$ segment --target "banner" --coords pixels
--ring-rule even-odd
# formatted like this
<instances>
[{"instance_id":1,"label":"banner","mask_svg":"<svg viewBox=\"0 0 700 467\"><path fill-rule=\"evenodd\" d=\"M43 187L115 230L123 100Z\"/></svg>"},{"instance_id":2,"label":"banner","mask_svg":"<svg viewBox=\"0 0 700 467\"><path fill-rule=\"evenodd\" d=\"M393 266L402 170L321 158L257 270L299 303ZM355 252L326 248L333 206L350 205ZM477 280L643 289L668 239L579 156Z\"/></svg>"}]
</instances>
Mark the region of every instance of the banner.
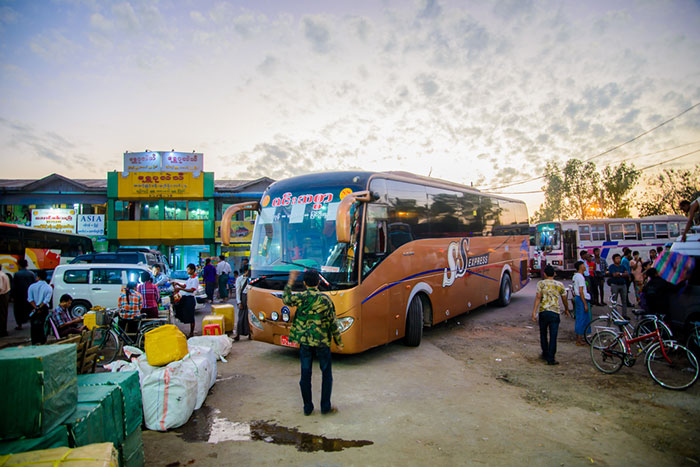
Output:
<instances>
[{"instance_id":1,"label":"banner","mask_svg":"<svg viewBox=\"0 0 700 467\"><path fill-rule=\"evenodd\" d=\"M105 233L105 215L97 214L84 214L77 216L77 234L89 236L103 236Z\"/></svg>"},{"instance_id":2,"label":"banner","mask_svg":"<svg viewBox=\"0 0 700 467\"><path fill-rule=\"evenodd\" d=\"M184 172L191 172L198 176L203 170L203 153L188 153L169 151L147 151L149 152L124 153L124 173L137 172L159 172L163 171Z\"/></svg>"},{"instance_id":3,"label":"banner","mask_svg":"<svg viewBox=\"0 0 700 467\"><path fill-rule=\"evenodd\" d=\"M231 221L230 237L232 243L251 243L252 238L254 223L253 221ZM215 224L216 232L215 242L221 242L221 222L217 221Z\"/></svg>"},{"instance_id":4,"label":"banner","mask_svg":"<svg viewBox=\"0 0 700 467\"><path fill-rule=\"evenodd\" d=\"M134 172L118 178L118 198L123 199L156 198L178 198L182 199L203 198L204 193L203 177L199 177L195 178L192 173L186 172Z\"/></svg>"},{"instance_id":5,"label":"banner","mask_svg":"<svg viewBox=\"0 0 700 467\"><path fill-rule=\"evenodd\" d=\"M49 209L33 209L31 212L31 227L41 229L53 230L68 233L75 233L76 227L76 214L74 209L62 209L53 208Z\"/></svg>"}]
</instances>

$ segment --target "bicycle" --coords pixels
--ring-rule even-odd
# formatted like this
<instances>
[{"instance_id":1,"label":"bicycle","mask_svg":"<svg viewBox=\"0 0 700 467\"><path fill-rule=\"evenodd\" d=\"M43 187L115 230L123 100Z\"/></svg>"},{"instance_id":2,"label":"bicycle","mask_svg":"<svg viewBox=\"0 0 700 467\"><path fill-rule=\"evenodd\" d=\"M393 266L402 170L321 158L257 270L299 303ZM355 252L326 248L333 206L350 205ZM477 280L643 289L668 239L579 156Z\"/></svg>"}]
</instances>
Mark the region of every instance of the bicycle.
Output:
<instances>
[{"instance_id":1,"label":"bicycle","mask_svg":"<svg viewBox=\"0 0 700 467\"><path fill-rule=\"evenodd\" d=\"M105 365L111 363L116 357L124 345L128 345L135 346L143 350L145 335L148 331L168 323L166 319L144 319L142 314L138 321L138 325L136 333L128 333L119 326L119 315L117 309L108 309L105 313L104 324L94 328L94 345L98 347L98 356L100 365Z\"/></svg>"},{"instance_id":2,"label":"bicycle","mask_svg":"<svg viewBox=\"0 0 700 467\"><path fill-rule=\"evenodd\" d=\"M662 339L660 330L657 329L650 333L629 339L625 333L616 333L610 330L602 330L593 337L590 349L591 358L594 365L601 372L611 374L619 371L623 365L631 367L635 364L636 358L631 349L631 345L652 338L651 342L644 347L646 367L652 379L662 387L675 390L682 390L691 386L697 380L699 371L697 359L690 350L674 341ZM627 319L613 323L618 326L627 324Z\"/></svg>"},{"instance_id":3,"label":"bicycle","mask_svg":"<svg viewBox=\"0 0 700 467\"><path fill-rule=\"evenodd\" d=\"M632 327L629 321L624 326L618 326L620 332L624 332L629 339L652 333L654 330L659 329L663 340L671 340L673 335L669 327L664 323L663 319L655 315L647 314L644 310L638 309L632 309L632 313L637 316L639 320L636 326ZM584 339L590 346L592 337L599 331L604 329L611 330L615 325L615 321L621 322L626 320L618 310L618 304L612 297L608 306L610 310L609 314L600 316L589 323L584 333Z\"/></svg>"},{"instance_id":4,"label":"bicycle","mask_svg":"<svg viewBox=\"0 0 700 467\"><path fill-rule=\"evenodd\" d=\"M700 321L689 322L692 327L693 326L689 334L686 342L686 346L696 357L700 356Z\"/></svg>"}]
</instances>

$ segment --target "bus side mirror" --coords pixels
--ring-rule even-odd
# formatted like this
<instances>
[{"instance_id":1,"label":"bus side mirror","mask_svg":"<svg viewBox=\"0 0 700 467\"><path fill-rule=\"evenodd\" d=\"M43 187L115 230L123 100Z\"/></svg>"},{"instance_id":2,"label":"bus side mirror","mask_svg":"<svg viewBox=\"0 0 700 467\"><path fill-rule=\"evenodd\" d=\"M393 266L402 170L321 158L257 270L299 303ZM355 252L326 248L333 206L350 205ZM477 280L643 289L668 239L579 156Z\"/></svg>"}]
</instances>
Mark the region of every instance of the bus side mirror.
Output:
<instances>
[{"instance_id":1,"label":"bus side mirror","mask_svg":"<svg viewBox=\"0 0 700 467\"><path fill-rule=\"evenodd\" d=\"M230 232L232 219L234 215L240 211L254 210L257 211L261 208L258 201L250 201L229 206L223 214L221 223L220 232L223 245L230 246Z\"/></svg>"},{"instance_id":2,"label":"bus side mirror","mask_svg":"<svg viewBox=\"0 0 700 467\"><path fill-rule=\"evenodd\" d=\"M370 192L365 190L349 194L342 199L338 207L336 218L336 234L338 243L349 243L351 239L351 225L350 212L352 205L356 202L366 202L370 201Z\"/></svg>"}]
</instances>

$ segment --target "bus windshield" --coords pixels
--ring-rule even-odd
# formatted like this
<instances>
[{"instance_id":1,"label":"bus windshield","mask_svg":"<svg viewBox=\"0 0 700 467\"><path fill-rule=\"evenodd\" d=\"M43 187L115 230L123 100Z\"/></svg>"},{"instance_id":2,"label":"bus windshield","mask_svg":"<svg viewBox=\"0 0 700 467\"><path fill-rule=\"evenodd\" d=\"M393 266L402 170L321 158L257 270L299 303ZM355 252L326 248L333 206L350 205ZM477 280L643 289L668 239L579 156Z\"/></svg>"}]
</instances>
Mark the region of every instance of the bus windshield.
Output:
<instances>
[{"instance_id":1,"label":"bus windshield","mask_svg":"<svg viewBox=\"0 0 700 467\"><path fill-rule=\"evenodd\" d=\"M537 225L536 240L536 246L539 250L546 251L557 250L561 249L561 228L559 224L555 223L550 223L546 224L541 224Z\"/></svg>"},{"instance_id":2,"label":"bus windshield","mask_svg":"<svg viewBox=\"0 0 700 467\"><path fill-rule=\"evenodd\" d=\"M251 246L251 283L265 288L282 289L288 278L288 272L293 269L313 268L319 271L322 277L321 288L339 289L352 287L357 284L355 271L354 252L356 239L349 244L341 244L336 241L336 215L340 200L336 189L315 188L298 193L290 193L266 195L256 221ZM359 231L358 225L353 225L353 232Z\"/></svg>"}]
</instances>

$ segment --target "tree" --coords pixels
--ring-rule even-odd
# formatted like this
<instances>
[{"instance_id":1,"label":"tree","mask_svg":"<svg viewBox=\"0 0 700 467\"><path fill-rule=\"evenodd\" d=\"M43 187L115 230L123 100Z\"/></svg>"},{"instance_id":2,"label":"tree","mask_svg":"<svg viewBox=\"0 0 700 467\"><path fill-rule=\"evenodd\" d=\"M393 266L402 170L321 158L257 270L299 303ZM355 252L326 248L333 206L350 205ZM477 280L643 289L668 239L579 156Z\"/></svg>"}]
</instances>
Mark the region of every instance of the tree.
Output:
<instances>
[{"instance_id":1,"label":"tree","mask_svg":"<svg viewBox=\"0 0 700 467\"><path fill-rule=\"evenodd\" d=\"M641 216L672 214L683 214L678 207L681 200L693 201L700 196L700 163L691 169L665 169L659 173L646 177L643 191L639 196L641 200L637 205Z\"/></svg>"},{"instance_id":2,"label":"tree","mask_svg":"<svg viewBox=\"0 0 700 467\"><path fill-rule=\"evenodd\" d=\"M542 187L545 195L545 202L533 216L532 221L534 223L563 219L564 197L564 179L561 172L557 166L550 162L548 162L545 168L545 186Z\"/></svg>"},{"instance_id":3,"label":"tree","mask_svg":"<svg viewBox=\"0 0 700 467\"><path fill-rule=\"evenodd\" d=\"M575 218L584 220L592 216L592 208L598 204L597 199L600 177L593 162L585 162L578 159L570 159L566 164L563 171L564 180L563 187L566 198L566 206L565 211L568 216Z\"/></svg>"},{"instance_id":4,"label":"tree","mask_svg":"<svg viewBox=\"0 0 700 467\"><path fill-rule=\"evenodd\" d=\"M636 184L641 174L638 170L635 169L633 164L628 165L624 162L616 167L607 166L602 170L601 185L601 198L600 202L603 215L607 217L616 217L623 218L631 215L629 210L631 201L628 196Z\"/></svg>"}]
</instances>

